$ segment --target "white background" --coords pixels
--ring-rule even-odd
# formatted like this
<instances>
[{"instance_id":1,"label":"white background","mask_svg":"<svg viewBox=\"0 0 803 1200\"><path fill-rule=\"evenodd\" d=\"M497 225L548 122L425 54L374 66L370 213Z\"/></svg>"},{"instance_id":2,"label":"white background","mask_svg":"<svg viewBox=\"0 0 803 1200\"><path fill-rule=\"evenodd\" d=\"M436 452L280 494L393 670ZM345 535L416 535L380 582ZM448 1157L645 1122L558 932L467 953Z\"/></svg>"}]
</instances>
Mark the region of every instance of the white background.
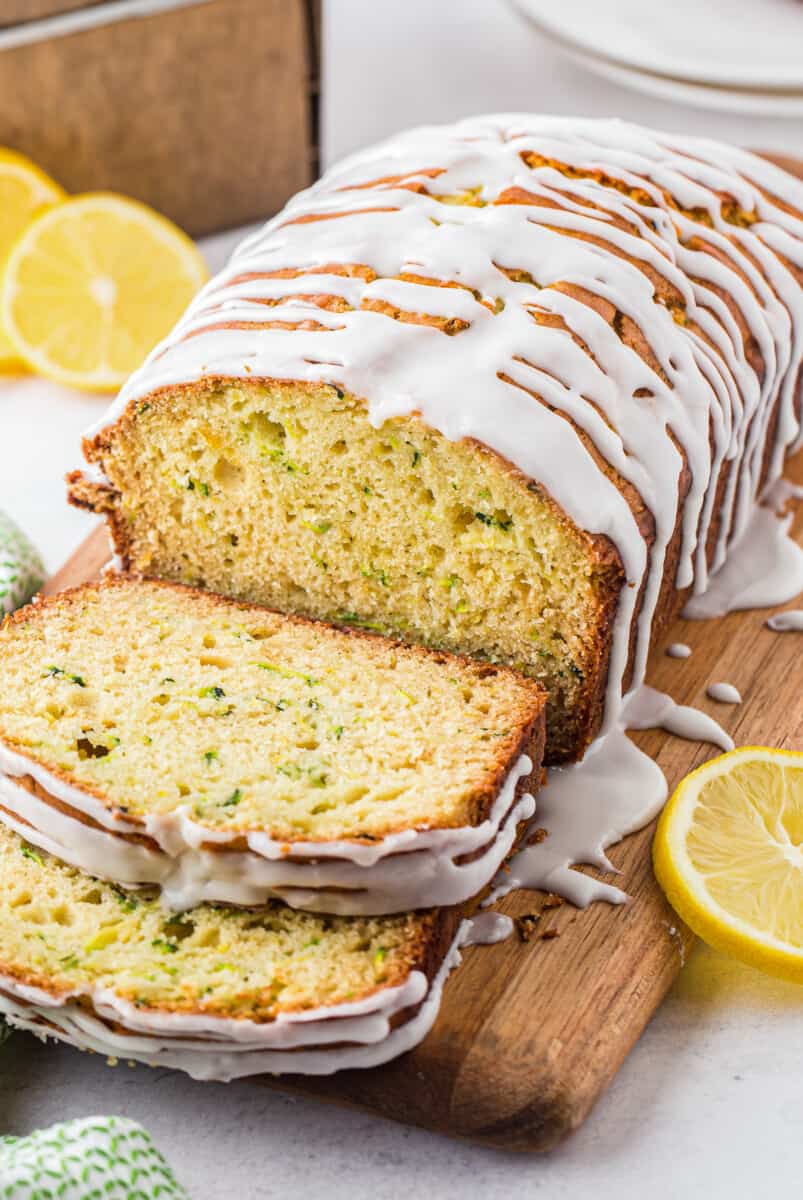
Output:
<instances>
[{"instance_id":1,"label":"white background","mask_svg":"<svg viewBox=\"0 0 803 1200\"><path fill-rule=\"evenodd\" d=\"M66 1049L45 1048L19 1034L0 1052L0 1133L21 1133L58 1119L97 1112L133 1115L151 1130L195 1200L237 1200L304 1195L306 1200L421 1197L496 1200L522 1197L675 1198L785 1195L800 1189L803 1034L803 991L756 974L700 946L692 955L672 993L583 1129L566 1146L538 1160L501 1154L272 1092L256 1082L202 1086L170 1072L108 1068L98 1059ZM802 123L708 114L637 95L599 80L568 62L530 30L501 0L328 0L325 50L324 153L328 159L411 123L443 120L486 110L536 110L630 117L665 128L720 135L749 145L803 154ZM104 400L70 394L34 380L0 381L0 503L41 546L50 570L57 567L91 527L91 519L64 504L62 475L80 462L79 432L103 410ZM213 265L226 253L231 239L223 238L206 247Z\"/></svg>"}]
</instances>

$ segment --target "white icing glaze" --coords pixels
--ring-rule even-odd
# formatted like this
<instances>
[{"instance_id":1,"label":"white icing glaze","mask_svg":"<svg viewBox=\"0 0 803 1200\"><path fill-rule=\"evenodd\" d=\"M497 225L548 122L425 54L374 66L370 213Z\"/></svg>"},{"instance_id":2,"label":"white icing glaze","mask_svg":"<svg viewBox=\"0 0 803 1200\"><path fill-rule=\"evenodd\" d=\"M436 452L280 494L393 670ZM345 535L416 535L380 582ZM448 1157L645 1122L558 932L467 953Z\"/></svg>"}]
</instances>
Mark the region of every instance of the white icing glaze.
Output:
<instances>
[{"instance_id":1,"label":"white icing glaze","mask_svg":"<svg viewBox=\"0 0 803 1200\"><path fill-rule=\"evenodd\" d=\"M463 943L464 946L493 944L506 940L512 933L514 928L512 919L508 915L486 911L479 913L472 918L467 936Z\"/></svg>"},{"instance_id":2,"label":"white icing glaze","mask_svg":"<svg viewBox=\"0 0 803 1200\"><path fill-rule=\"evenodd\" d=\"M776 632L803 632L803 610L792 610L776 614L768 619L766 623L769 628Z\"/></svg>"},{"instance_id":3,"label":"white icing glaze","mask_svg":"<svg viewBox=\"0 0 803 1200\"><path fill-rule=\"evenodd\" d=\"M741 694L732 684L725 682L717 682L710 684L707 688L707 695L715 701L728 704L740 704L742 700Z\"/></svg>"},{"instance_id":4,"label":"white icing glaze","mask_svg":"<svg viewBox=\"0 0 803 1200\"><path fill-rule=\"evenodd\" d=\"M498 876L488 904L518 888L537 888L558 893L580 908L598 900L619 904L628 899L622 890L573 869L576 863L588 864L606 871L615 871L604 850L643 825L662 808L668 790L660 768L636 747L619 728L596 740L580 763L550 771L547 786L540 791L535 825L548 831L545 840L525 847L515 856L508 871Z\"/></svg>"},{"instance_id":5,"label":"white icing glaze","mask_svg":"<svg viewBox=\"0 0 803 1200\"><path fill-rule=\"evenodd\" d=\"M778 516L771 506L760 505L754 509L747 526L737 542L729 551L726 561L711 578L707 590L701 595L692 597L686 605L683 614L686 618L703 619L721 616L733 611L776 605L788 602L803 590L803 549L788 535L794 514Z\"/></svg>"},{"instance_id":6,"label":"white icing glaze","mask_svg":"<svg viewBox=\"0 0 803 1200\"><path fill-rule=\"evenodd\" d=\"M672 643L667 647L666 654L670 657L680 659L685 659L691 656L692 650L689 646L683 643Z\"/></svg>"},{"instance_id":7,"label":"white icing glaze","mask_svg":"<svg viewBox=\"0 0 803 1200\"><path fill-rule=\"evenodd\" d=\"M668 935L671 941L677 950L681 969L685 964L687 955L686 942L678 927L668 921L662 922L667 930Z\"/></svg>"},{"instance_id":8,"label":"white icing glaze","mask_svg":"<svg viewBox=\"0 0 803 1200\"><path fill-rule=\"evenodd\" d=\"M159 388L210 377L299 379L337 384L365 398L373 424L414 411L448 438L476 437L540 482L583 530L609 535L619 551L629 583L620 597L610 660L605 729L614 728L623 706L622 685L638 585L646 585L637 636L635 686L642 679L667 545L678 517L679 442L693 477L683 508L678 584L704 591L707 573L705 547L719 472L740 457L729 479L713 564L721 566L728 546L743 533L755 504L771 409L779 410L773 453L773 478L779 474L785 450L800 437L793 387L803 355L803 295L783 257L803 265L803 223L774 202L771 195L803 208L803 187L764 160L708 140L656 134L618 121L503 115L408 132L342 162L240 247L227 268L201 292L175 330L128 383L95 433L113 423L129 403ZM553 286L567 280L601 297L642 328L662 375L651 369L597 312ZM650 553L618 488L597 468L565 414L590 437L604 458L638 490L656 520L656 539ZM359 307L379 298L409 311L456 317L470 323L456 337ZM583 169L603 171L640 191L632 197L589 178L569 179L549 165L527 167L521 156L528 151ZM527 205L446 206L435 197L476 187L486 203L515 186L538 199ZM613 249L642 261L684 298L687 324L676 323L643 272ZM721 294L733 297L765 362L761 381L745 357L743 337ZM724 219L721 193L758 218L746 228ZM590 353L560 329L532 322L532 306L562 318ZM343 277L323 268L336 264L369 264L377 278ZM320 291L343 298L352 310L329 312L308 298ZM298 324L311 319L324 328L254 329L267 319ZM403 272L463 285L452 289L401 280ZM677 207L666 209L665 192L682 208L707 212L708 229ZM287 268L310 271L294 281L264 277ZM511 281L499 266L527 271L535 283ZM641 236L613 223L626 220ZM702 233L711 251L692 241ZM584 233L598 242L565 235Z\"/></svg>"},{"instance_id":9,"label":"white icing glaze","mask_svg":"<svg viewBox=\"0 0 803 1200\"><path fill-rule=\"evenodd\" d=\"M734 742L712 717L693 707L678 704L669 696L644 684L630 699L626 711L627 728L634 729L661 728L672 734L691 740L709 742L725 751L734 750Z\"/></svg>"},{"instance_id":10,"label":"white icing glaze","mask_svg":"<svg viewBox=\"0 0 803 1200\"><path fill-rule=\"evenodd\" d=\"M785 478L780 478L767 488L762 498L763 503L771 507L780 515L784 514L790 504L803 499L803 485L799 485Z\"/></svg>"},{"instance_id":11,"label":"white icing glaze","mask_svg":"<svg viewBox=\"0 0 803 1200\"><path fill-rule=\"evenodd\" d=\"M660 811L667 797L667 784L661 769L627 737L626 729L663 728L674 734L694 740L709 741L726 750L733 748L733 742L713 719L691 707L677 705L670 697L645 685L630 695L619 726L596 740L580 763L549 771L547 786L539 792L536 816L532 824L547 831L544 840L526 846L513 858L508 871L497 876L488 904L517 888L537 888L558 893L581 908L597 900L620 904L628 898L621 889L572 869L578 863L594 866L601 870L616 872L605 851L624 837L643 827Z\"/></svg>"},{"instance_id":12,"label":"white icing glaze","mask_svg":"<svg viewBox=\"0 0 803 1200\"><path fill-rule=\"evenodd\" d=\"M0 1011L10 1023L45 1038L49 1036L101 1054L181 1069L197 1079L225 1081L258 1073L327 1075L341 1069L366 1068L384 1063L412 1048L425 1037L437 1017L445 978L460 961L460 947L469 932L469 922L463 922L453 943L430 986L422 972L413 972L400 987L385 989L363 1001L287 1014L263 1025L244 1020L164 1013L137 1009L112 992L100 990L90 995L92 1013L78 1006L78 992L60 998L0 976ZM424 1000L412 1018L391 1029L392 1016ZM107 1022L121 1022L128 1032L113 1031Z\"/></svg>"},{"instance_id":13,"label":"white icing glaze","mask_svg":"<svg viewBox=\"0 0 803 1200\"><path fill-rule=\"evenodd\" d=\"M486 887L514 847L518 824L531 818L536 804L527 792L515 801L517 782L532 771L532 760L523 755L507 776L487 820L478 826L424 831L406 831L369 846L342 841L327 843L294 843L292 860L280 853L280 845L261 833L248 834L248 851L227 850L222 839L213 839L183 813L146 821L144 828L160 845L159 851L81 822L14 784L8 776L30 773L47 792L78 810L94 817L97 808L105 815L107 829L111 814L92 797L58 779L37 764L0 746L0 803L0 818L26 839L88 873L128 886L159 883L166 906L182 911L206 900L254 906L275 895L294 907L343 914L382 914L463 902ZM478 850L483 851L468 863L455 860ZM142 829L130 821L124 829Z\"/></svg>"}]
</instances>

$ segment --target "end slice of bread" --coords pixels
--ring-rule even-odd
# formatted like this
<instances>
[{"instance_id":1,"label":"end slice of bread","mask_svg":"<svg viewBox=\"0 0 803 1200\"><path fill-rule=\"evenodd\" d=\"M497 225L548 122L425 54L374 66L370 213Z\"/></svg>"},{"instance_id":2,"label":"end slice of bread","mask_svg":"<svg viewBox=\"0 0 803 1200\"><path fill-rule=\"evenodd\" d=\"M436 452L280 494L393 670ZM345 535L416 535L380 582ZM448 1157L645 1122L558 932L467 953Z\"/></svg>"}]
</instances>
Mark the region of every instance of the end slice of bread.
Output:
<instances>
[{"instance_id":1,"label":"end slice of bread","mask_svg":"<svg viewBox=\"0 0 803 1200\"><path fill-rule=\"evenodd\" d=\"M165 914L156 893L133 896L64 864L37 849L6 828L0 827L0 1013L24 1028L105 1053L184 1069L201 1078L227 1078L264 1071L327 1073L344 1066L371 1066L404 1051L423 1037L434 1020L445 975L457 959L455 943L461 924L458 913L442 911L380 919L325 917L296 912L276 901L252 911L204 905L178 918Z\"/></svg>"},{"instance_id":2,"label":"end slice of bread","mask_svg":"<svg viewBox=\"0 0 803 1200\"><path fill-rule=\"evenodd\" d=\"M182 587L117 577L60 595L15 614L0 631L0 819L72 864L126 884L159 883L177 909L208 899L253 905L278 894L298 906L337 912L387 912L461 902L485 888L515 844L517 832L532 814L543 752L545 695L537 683L510 670L293 617Z\"/></svg>"}]
</instances>

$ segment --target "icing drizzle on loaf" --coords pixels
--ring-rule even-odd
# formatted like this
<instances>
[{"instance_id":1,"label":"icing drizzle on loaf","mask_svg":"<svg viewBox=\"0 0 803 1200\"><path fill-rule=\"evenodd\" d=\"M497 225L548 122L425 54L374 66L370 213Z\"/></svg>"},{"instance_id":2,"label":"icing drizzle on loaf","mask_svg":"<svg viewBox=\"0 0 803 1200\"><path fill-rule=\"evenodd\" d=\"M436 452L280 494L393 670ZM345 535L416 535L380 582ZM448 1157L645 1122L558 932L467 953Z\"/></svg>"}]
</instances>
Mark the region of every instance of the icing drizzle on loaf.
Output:
<instances>
[{"instance_id":1,"label":"icing drizzle on loaf","mask_svg":"<svg viewBox=\"0 0 803 1200\"><path fill-rule=\"evenodd\" d=\"M461 960L460 948L469 936L470 922L462 922L434 978L429 983L423 972L414 969L400 986L378 990L361 1001L301 1010L261 1024L250 1020L140 1009L112 990L98 987L57 995L0 974L0 1013L16 1027L109 1056L181 1069L197 1079L228 1080L261 1073L329 1075L337 1070L374 1067L402 1054L420 1042L430 1030L439 1011L442 989L451 971Z\"/></svg>"},{"instance_id":2,"label":"icing drizzle on loaf","mask_svg":"<svg viewBox=\"0 0 803 1200\"><path fill-rule=\"evenodd\" d=\"M216 377L294 379L327 383L365 398L371 423L414 412L449 439L476 437L541 484L580 528L613 540L630 586L621 589L609 667L605 727L611 729L621 712L631 627L637 621L634 687L642 681L668 544L679 521L682 534L676 583L700 593L744 528L763 488L778 478L785 453L801 441L796 392L803 353L803 186L749 153L703 139L662 135L619 121L504 115L411 131L346 160L239 247L228 267L199 294L178 326L128 383L95 435L130 405L159 388ZM655 519L655 540L648 546L619 481L630 483Z\"/></svg>"}]
</instances>

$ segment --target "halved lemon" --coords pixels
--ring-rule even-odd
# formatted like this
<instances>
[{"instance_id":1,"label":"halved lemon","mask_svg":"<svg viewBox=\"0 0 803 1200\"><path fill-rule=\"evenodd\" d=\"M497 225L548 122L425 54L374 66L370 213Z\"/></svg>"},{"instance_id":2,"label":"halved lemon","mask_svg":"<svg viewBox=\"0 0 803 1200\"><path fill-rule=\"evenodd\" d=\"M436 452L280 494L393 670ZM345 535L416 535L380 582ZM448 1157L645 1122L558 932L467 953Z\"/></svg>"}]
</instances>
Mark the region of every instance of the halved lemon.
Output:
<instances>
[{"instance_id":1,"label":"halved lemon","mask_svg":"<svg viewBox=\"0 0 803 1200\"><path fill-rule=\"evenodd\" d=\"M693 931L714 947L776 976L803 982L803 753L760 747L744 747L715 758L687 776L677 788L660 818L652 850L656 876L674 909Z\"/></svg>"},{"instance_id":2,"label":"halved lemon","mask_svg":"<svg viewBox=\"0 0 803 1200\"><path fill-rule=\"evenodd\" d=\"M89 193L69 199L39 216L23 233L10 253L3 281L0 317L18 353L36 372L70 386L93 391L108 391L118 388L173 325L209 274L203 259L193 243L177 226L145 205L110 193Z\"/></svg>"},{"instance_id":3,"label":"halved lemon","mask_svg":"<svg viewBox=\"0 0 803 1200\"><path fill-rule=\"evenodd\" d=\"M51 205L63 199L65 195L64 190L44 172L22 154L0 147L0 273L4 267L10 250L24 229L44 206ZM12 371L23 367L22 362L0 325L0 371Z\"/></svg>"}]
</instances>

